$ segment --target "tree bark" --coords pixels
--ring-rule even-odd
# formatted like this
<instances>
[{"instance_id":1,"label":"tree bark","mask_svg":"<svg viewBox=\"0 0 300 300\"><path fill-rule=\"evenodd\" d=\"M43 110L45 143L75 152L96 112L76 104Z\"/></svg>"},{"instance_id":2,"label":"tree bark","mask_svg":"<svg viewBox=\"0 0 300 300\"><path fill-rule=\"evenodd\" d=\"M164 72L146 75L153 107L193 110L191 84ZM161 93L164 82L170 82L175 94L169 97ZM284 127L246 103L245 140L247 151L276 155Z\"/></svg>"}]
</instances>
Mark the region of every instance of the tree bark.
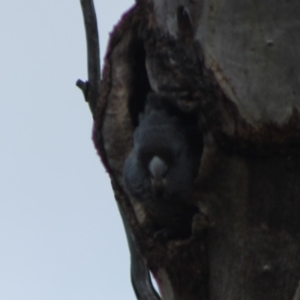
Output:
<instances>
[{"instance_id":1,"label":"tree bark","mask_svg":"<svg viewBox=\"0 0 300 300\"><path fill-rule=\"evenodd\" d=\"M95 110L94 141L102 160L110 175L119 207L134 237L135 243L158 284L162 298L170 300L220 300L267 300L299 300L300 259L300 159L299 154L300 60L299 55L300 33L300 2L293 0L284 2L264 1L259 2L230 0L226 1L209 0L139 0L131 10L125 14L111 36L105 61L101 91ZM204 139L204 150L193 196L189 201L197 205L208 221L194 220L192 237L186 240L163 242L155 241L143 228L147 216L141 205L132 201L126 193L122 176L123 164L132 147L132 135L138 121L138 114L143 110L146 95L151 91L167 96L172 99L172 104L188 114L197 115Z\"/></svg>"}]
</instances>

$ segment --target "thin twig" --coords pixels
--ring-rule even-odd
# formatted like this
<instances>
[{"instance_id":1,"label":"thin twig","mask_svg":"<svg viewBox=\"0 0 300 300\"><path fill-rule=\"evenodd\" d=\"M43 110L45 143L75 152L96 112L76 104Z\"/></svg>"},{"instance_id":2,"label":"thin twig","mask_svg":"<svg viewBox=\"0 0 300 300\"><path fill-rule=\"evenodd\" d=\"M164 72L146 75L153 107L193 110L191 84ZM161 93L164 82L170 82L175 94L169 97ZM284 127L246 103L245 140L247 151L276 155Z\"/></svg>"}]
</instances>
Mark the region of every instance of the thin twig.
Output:
<instances>
[{"instance_id":1,"label":"thin twig","mask_svg":"<svg viewBox=\"0 0 300 300\"><path fill-rule=\"evenodd\" d=\"M101 73L99 43L97 23L93 0L80 0L84 19L86 36L88 65L88 81L77 80L76 84L82 91L86 100L89 104L93 117L95 113L97 101L100 93ZM160 298L153 287L148 269L136 243L134 236L121 207L120 210L126 233L131 255L131 275L132 283L136 296L138 300L159 300Z\"/></svg>"},{"instance_id":2,"label":"thin twig","mask_svg":"<svg viewBox=\"0 0 300 300\"><path fill-rule=\"evenodd\" d=\"M97 21L93 0L80 0L84 19L87 47L88 73L88 81L77 80L76 84L82 91L86 100L89 104L92 113L94 116L97 101L100 93L101 71L100 59L99 40Z\"/></svg>"},{"instance_id":3,"label":"thin twig","mask_svg":"<svg viewBox=\"0 0 300 300\"><path fill-rule=\"evenodd\" d=\"M119 207L121 215L125 229L126 234L129 248L131 256L131 280L133 288L134 288L135 294L138 300L159 300L161 299L157 292L156 292L154 288L150 277L150 273L148 269L137 244L134 236L125 216L124 215L121 207Z\"/></svg>"}]
</instances>

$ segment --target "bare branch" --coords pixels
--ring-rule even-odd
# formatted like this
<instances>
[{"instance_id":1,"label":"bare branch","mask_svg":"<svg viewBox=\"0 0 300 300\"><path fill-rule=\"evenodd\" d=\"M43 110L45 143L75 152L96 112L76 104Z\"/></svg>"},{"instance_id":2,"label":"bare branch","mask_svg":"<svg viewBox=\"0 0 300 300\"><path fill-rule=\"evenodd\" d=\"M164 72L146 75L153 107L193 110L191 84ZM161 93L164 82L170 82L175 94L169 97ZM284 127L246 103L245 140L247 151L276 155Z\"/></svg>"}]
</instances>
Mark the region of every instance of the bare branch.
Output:
<instances>
[{"instance_id":1,"label":"bare branch","mask_svg":"<svg viewBox=\"0 0 300 300\"><path fill-rule=\"evenodd\" d=\"M88 81L77 80L76 85L82 91L86 101L88 102L93 116L95 116L97 100L98 100L100 94L101 72L99 42L96 13L95 12L93 0L80 0L84 19L86 36L87 48L88 70ZM156 292L152 284L149 271L141 254L135 241L135 239L130 227L127 223L127 221L123 213L122 208L119 209L123 220L131 255L131 278L133 287L138 300L159 300L160 298Z\"/></svg>"},{"instance_id":2,"label":"bare branch","mask_svg":"<svg viewBox=\"0 0 300 300\"><path fill-rule=\"evenodd\" d=\"M97 101L100 91L101 70L100 59L99 40L98 33L97 20L93 0L80 0L81 3L85 26L86 37L87 45L88 73L88 81L86 82L79 80L75 84L82 90L86 100L89 104L92 113L94 116Z\"/></svg>"},{"instance_id":3,"label":"bare branch","mask_svg":"<svg viewBox=\"0 0 300 300\"><path fill-rule=\"evenodd\" d=\"M140 252L134 236L130 227L125 217L122 212L121 207L120 210L124 225L131 256L131 277L132 285L134 289L136 296L138 300L161 300L160 296L156 292L152 284L149 271L142 256Z\"/></svg>"}]
</instances>

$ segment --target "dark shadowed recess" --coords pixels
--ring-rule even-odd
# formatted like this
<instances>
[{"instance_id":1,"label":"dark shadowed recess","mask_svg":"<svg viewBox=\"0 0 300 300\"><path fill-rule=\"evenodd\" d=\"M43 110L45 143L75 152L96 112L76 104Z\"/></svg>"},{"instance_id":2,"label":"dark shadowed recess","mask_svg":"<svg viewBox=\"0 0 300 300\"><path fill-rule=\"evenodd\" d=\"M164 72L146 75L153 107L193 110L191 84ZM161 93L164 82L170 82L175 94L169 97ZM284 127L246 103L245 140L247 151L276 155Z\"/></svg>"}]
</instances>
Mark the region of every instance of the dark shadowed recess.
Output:
<instances>
[{"instance_id":1,"label":"dark shadowed recess","mask_svg":"<svg viewBox=\"0 0 300 300\"><path fill-rule=\"evenodd\" d=\"M143 111L147 95L151 90L150 84L148 78L145 64L146 56L143 41L137 37L132 40L132 42L129 47L130 56L127 58L132 68L132 78L131 87L129 99L128 103L130 115L135 128L138 124L138 117L139 113Z\"/></svg>"}]
</instances>

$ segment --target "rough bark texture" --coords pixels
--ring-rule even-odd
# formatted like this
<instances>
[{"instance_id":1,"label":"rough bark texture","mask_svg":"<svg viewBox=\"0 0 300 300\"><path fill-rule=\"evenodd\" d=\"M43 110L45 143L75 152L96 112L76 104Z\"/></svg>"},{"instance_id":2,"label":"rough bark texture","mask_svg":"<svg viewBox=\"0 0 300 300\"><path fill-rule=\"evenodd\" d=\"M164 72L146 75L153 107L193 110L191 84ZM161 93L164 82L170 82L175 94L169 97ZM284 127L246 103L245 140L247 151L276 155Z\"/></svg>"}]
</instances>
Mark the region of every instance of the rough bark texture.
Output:
<instances>
[{"instance_id":1,"label":"rough bark texture","mask_svg":"<svg viewBox=\"0 0 300 300\"><path fill-rule=\"evenodd\" d=\"M227 1L140 0L122 19L112 33L105 61L101 93L95 112L94 141L104 164L110 174L116 198L123 216L127 221L148 267L157 280L163 299L186 300L241 300L294 300L299 298L297 289L300 277L300 190L299 123L300 63L299 55L300 37L300 5L298 0L292 0L278 3L270 0L260 2L231 0ZM173 97L173 103L184 112L197 115L204 135L204 151L192 201L207 217L207 225L195 220L193 228L194 234L190 239L179 241L159 242L152 239L143 228L148 219L143 207L128 197L125 192L122 175L123 164L132 147L132 135L147 94L150 90Z\"/></svg>"}]
</instances>

